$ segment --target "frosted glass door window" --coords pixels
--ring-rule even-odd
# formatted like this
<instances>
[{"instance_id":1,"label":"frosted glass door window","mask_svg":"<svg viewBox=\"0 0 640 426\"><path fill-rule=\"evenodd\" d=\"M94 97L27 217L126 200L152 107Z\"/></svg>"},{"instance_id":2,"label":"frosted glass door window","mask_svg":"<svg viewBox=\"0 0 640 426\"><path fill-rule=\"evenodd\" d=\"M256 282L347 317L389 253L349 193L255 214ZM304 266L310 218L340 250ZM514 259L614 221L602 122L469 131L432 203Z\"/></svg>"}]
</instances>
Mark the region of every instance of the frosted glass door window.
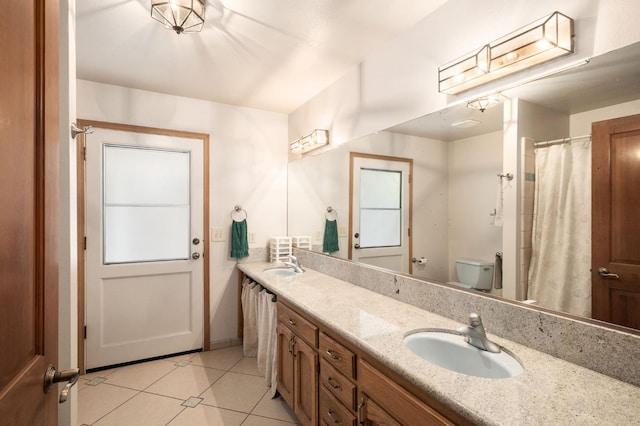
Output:
<instances>
[{"instance_id":1,"label":"frosted glass door window","mask_svg":"<svg viewBox=\"0 0 640 426\"><path fill-rule=\"evenodd\" d=\"M402 172L367 169L361 169L360 180L360 230L359 243L361 248L401 246L401 204Z\"/></svg>"},{"instance_id":2,"label":"frosted glass door window","mask_svg":"<svg viewBox=\"0 0 640 426\"><path fill-rule=\"evenodd\" d=\"M190 153L184 152L105 145L103 155L104 264L188 259L190 252Z\"/></svg>"}]
</instances>

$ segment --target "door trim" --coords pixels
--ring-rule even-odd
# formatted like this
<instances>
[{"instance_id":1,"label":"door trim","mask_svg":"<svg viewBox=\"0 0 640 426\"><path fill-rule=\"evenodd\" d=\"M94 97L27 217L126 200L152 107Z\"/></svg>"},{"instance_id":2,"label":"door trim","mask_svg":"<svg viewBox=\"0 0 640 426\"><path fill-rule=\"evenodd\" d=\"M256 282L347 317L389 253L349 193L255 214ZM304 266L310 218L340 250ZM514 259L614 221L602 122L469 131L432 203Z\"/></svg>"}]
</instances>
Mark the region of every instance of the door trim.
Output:
<instances>
[{"instance_id":1,"label":"door trim","mask_svg":"<svg viewBox=\"0 0 640 426\"><path fill-rule=\"evenodd\" d=\"M409 167L409 228L409 235L407 236L408 250L409 274L411 274L413 264L411 260L413 256L412 253L412 228L413 220L412 216L413 208L413 185L412 181L413 171L413 159L398 157L372 154L355 152L350 152L349 175L349 198L348 227L349 231L348 244L348 259L352 260L353 240L353 222L352 218L353 206L353 192L354 160L357 158L362 158L387 161L403 162L408 163Z\"/></svg>"},{"instance_id":2,"label":"door trim","mask_svg":"<svg viewBox=\"0 0 640 426\"><path fill-rule=\"evenodd\" d=\"M209 160L209 134L140 126L83 119L78 119L77 123L80 128L87 126L105 129L193 139L202 141L203 153L203 226L204 235L202 239L203 245L203 338L202 346L204 351L210 350L210 263L209 248L210 244L208 236L209 228L209 189L210 185ZM78 328L77 332L78 344L78 364L81 374L85 374L85 340L84 327L86 323L85 314L85 300L86 294L85 279L86 265L84 245L85 229L85 164L83 151L85 142L84 135L78 135L76 142L77 184L77 252L78 264L77 268L78 288Z\"/></svg>"}]
</instances>

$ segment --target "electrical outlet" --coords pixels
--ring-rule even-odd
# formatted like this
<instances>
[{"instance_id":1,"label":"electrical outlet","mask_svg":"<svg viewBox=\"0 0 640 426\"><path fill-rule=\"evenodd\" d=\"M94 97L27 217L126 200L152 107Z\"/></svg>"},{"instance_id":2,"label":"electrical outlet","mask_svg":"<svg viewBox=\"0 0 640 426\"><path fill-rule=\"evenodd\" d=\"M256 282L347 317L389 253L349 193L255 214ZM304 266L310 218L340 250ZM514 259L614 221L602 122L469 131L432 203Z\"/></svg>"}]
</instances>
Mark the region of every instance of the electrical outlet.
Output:
<instances>
[{"instance_id":1,"label":"electrical outlet","mask_svg":"<svg viewBox=\"0 0 640 426\"><path fill-rule=\"evenodd\" d=\"M321 241L322 237L321 231L316 231L315 238L316 241Z\"/></svg>"},{"instance_id":2,"label":"electrical outlet","mask_svg":"<svg viewBox=\"0 0 640 426\"><path fill-rule=\"evenodd\" d=\"M347 235L347 231L345 227L339 227L339 236L342 237L346 237Z\"/></svg>"},{"instance_id":3,"label":"electrical outlet","mask_svg":"<svg viewBox=\"0 0 640 426\"><path fill-rule=\"evenodd\" d=\"M211 231L211 241L214 242L224 242L225 240L224 229L222 228L212 228Z\"/></svg>"},{"instance_id":4,"label":"electrical outlet","mask_svg":"<svg viewBox=\"0 0 640 426\"><path fill-rule=\"evenodd\" d=\"M255 243L256 241L256 236L255 232L249 232L249 236L248 241L250 243Z\"/></svg>"}]
</instances>

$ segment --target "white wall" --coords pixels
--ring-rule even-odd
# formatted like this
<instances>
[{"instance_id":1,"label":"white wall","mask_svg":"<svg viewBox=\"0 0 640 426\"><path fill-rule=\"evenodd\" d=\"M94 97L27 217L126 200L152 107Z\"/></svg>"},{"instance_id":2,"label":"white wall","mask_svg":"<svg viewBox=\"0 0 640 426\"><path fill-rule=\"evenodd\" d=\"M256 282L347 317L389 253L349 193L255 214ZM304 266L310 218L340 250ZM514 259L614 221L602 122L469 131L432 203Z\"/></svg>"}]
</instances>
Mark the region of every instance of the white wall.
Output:
<instances>
[{"instance_id":1,"label":"white wall","mask_svg":"<svg viewBox=\"0 0 640 426\"><path fill-rule=\"evenodd\" d=\"M620 104L576 114L570 115L570 136L579 136L591 134L591 126L592 122L600 121L632 115L640 114L640 100L636 100Z\"/></svg>"},{"instance_id":2,"label":"white wall","mask_svg":"<svg viewBox=\"0 0 640 426\"><path fill-rule=\"evenodd\" d=\"M640 12L640 2L635 0L564 0L560 4L555 0L487 0L480 2L473 0L450 0L413 28L374 53L361 64L292 113L289 118L289 140L293 140L315 128L330 129L332 143L339 144L441 109L447 105L473 98L486 91L494 91L517 84L523 78L532 78L536 75L585 58L604 53L640 40L640 26L636 24ZM575 19L576 49L574 54L500 81L460 96L447 96L437 92L437 67L557 10Z\"/></svg>"},{"instance_id":3,"label":"white wall","mask_svg":"<svg viewBox=\"0 0 640 426\"><path fill-rule=\"evenodd\" d=\"M177 130L205 133L210 134L210 227L225 229L225 242L212 242L210 246L211 339L218 347L237 338L237 273L234 259L230 259L229 232L233 207L240 204L248 214L248 229L257 236L255 243L250 243L250 248L266 247L269 236L286 234L287 176L287 117L283 114L221 104L78 80L77 85L77 118Z\"/></svg>"},{"instance_id":4,"label":"white wall","mask_svg":"<svg viewBox=\"0 0 640 426\"><path fill-rule=\"evenodd\" d=\"M58 254L59 258L59 292L58 296L59 308L58 335L59 352L57 369L72 369L78 367L77 352L77 254L76 233L77 223L75 190L76 186L76 154L75 143L70 136L70 123L75 121L76 114L75 61L75 0L60 1L60 37L59 60L60 99L59 120L60 125L59 136L59 228L58 232L59 238ZM77 395L78 386L74 386L66 403L58 406L58 424L63 425L77 425L78 400Z\"/></svg>"},{"instance_id":5,"label":"white wall","mask_svg":"<svg viewBox=\"0 0 640 426\"><path fill-rule=\"evenodd\" d=\"M502 173L503 131L483 135L455 141L449 143L449 266L448 270L449 280L457 280L455 272L455 260L461 258L470 258L494 262L495 253L502 250L502 227L493 226L493 218L490 214L496 206L498 179L497 174Z\"/></svg>"}]
</instances>

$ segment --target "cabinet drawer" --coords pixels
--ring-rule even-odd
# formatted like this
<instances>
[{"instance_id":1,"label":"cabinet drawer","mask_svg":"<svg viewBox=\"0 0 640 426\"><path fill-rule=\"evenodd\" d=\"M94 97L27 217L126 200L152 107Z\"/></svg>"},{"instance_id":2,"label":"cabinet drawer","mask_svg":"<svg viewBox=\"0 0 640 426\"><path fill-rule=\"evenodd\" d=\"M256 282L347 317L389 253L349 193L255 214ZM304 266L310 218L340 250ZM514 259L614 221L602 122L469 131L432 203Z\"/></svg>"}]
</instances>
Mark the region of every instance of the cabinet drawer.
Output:
<instances>
[{"instance_id":1,"label":"cabinet drawer","mask_svg":"<svg viewBox=\"0 0 640 426\"><path fill-rule=\"evenodd\" d=\"M374 411L378 416L382 413L396 419L402 424L412 425L417 424L442 425L454 425L436 410L417 398L413 395L364 361L359 360L359 378L358 383L361 393L365 393L375 401L380 404L381 408L374 404Z\"/></svg>"},{"instance_id":2,"label":"cabinet drawer","mask_svg":"<svg viewBox=\"0 0 640 426\"><path fill-rule=\"evenodd\" d=\"M328 390L323 385L320 386L319 401L319 405L321 424L351 426L356 426L356 416L348 410L334 398L332 396Z\"/></svg>"},{"instance_id":3,"label":"cabinet drawer","mask_svg":"<svg viewBox=\"0 0 640 426\"><path fill-rule=\"evenodd\" d=\"M356 359L355 354L322 332L320 335L320 353L323 359L328 362L340 372L348 377L355 379L356 375Z\"/></svg>"},{"instance_id":4,"label":"cabinet drawer","mask_svg":"<svg viewBox=\"0 0 640 426\"><path fill-rule=\"evenodd\" d=\"M277 306L277 312L278 320L289 328L298 336L304 340L314 348L318 348L318 328L313 324L291 309L285 305L279 302Z\"/></svg>"},{"instance_id":5,"label":"cabinet drawer","mask_svg":"<svg viewBox=\"0 0 640 426\"><path fill-rule=\"evenodd\" d=\"M320 383L350 410L355 410L356 406L356 385L349 381L346 377L330 366L326 360L322 359L320 365Z\"/></svg>"}]
</instances>

